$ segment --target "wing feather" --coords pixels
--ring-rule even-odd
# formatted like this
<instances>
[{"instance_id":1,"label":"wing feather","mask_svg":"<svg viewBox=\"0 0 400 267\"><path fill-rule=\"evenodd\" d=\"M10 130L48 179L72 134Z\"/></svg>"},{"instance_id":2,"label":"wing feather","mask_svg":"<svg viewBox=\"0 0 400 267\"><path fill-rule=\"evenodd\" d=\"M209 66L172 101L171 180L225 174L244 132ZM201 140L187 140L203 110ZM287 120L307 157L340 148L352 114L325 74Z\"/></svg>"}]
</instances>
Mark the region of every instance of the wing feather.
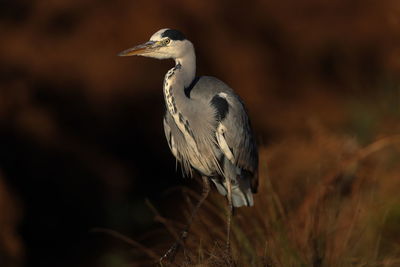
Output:
<instances>
[{"instance_id":1,"label":"wing feather","mask_svg":"<svg viewBox=\"0 0 400 267\"><path fill-rule=\"evenodd\" d=\"M252 192L256 192L258 184L258 152L257 147L246 110L242 101L237 95L227 92L220 92L212 99L219 98L218 102L222 103L221 98L225 100L228 104L227 112L224 108L224 114L223 119L219 120L222 117L220 113L221 108L216 107L216 117L218 121L216 132L216 136L217 142L221 150L227 159L229 159L233 164L241 169L244 176L248 176L251 181Z\"/></svg>"}]
</instances>

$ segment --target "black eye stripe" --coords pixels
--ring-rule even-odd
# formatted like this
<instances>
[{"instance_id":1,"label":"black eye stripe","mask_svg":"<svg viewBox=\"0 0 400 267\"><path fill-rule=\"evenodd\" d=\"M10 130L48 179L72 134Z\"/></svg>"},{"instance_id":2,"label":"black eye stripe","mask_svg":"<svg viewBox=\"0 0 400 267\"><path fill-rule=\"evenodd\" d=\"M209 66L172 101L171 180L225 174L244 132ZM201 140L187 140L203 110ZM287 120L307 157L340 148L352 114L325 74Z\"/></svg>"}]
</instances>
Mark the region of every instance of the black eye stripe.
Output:
<instances>
[{"instance_id":1,"label":"black eye stripe","mask_svg":"<svg viewBox=\"0 0 400 267\"><path fill-rule=\"evenodd\" d=\"M184 34L177 30L172 29L168 29L163 32L161 36L163 37L167 37L171 39L172 40L181 40L181 41L186 39L186 36L185 38Z\"/></svg>"}]
</instances>

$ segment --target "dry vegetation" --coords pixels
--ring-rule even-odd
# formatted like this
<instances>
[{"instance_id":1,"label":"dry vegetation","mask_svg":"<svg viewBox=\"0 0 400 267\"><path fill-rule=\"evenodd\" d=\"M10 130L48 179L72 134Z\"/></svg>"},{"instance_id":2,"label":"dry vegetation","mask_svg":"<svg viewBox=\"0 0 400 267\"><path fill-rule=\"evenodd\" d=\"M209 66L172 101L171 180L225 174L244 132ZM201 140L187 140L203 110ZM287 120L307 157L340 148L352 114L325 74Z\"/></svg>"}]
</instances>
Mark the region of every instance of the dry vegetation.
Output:
<instances>
[{"instance_id":1,"label":"dry vegetation","mask_svg":"<svg viewBox=\"0 0 400 267\"><path fill-rule=\"evenodd\" d=\"M236 209L233 226L232 254L227 255L224 245L225 236L226 204L222 197L215 193L207 201L195 222L185 246L172 263L164 260L162 265L169 266L346 266L400 266L400 235L399 231L400 215L400 181L399 177L400 169L400 135L381 137L369 144L360 146L353 137L336 135L328 132L319 125L311 123L309 137L301 139L297 138L270 145L267 149L263 147L260 152L260 189L255 199L255 207ZM166 240L149 249L145 249L136 243L132 244L138 254L147 255L150 259L136 262L132 266L139 266L155 263L173 241ZM155 211L157 221L161 222L172 236L176 238L182 224L167 219ZM199 197L193 190L181 189L188 216L193 203ZM163 235L158 231L155 235L160 242Z\"/></svg>"}]
</instances>

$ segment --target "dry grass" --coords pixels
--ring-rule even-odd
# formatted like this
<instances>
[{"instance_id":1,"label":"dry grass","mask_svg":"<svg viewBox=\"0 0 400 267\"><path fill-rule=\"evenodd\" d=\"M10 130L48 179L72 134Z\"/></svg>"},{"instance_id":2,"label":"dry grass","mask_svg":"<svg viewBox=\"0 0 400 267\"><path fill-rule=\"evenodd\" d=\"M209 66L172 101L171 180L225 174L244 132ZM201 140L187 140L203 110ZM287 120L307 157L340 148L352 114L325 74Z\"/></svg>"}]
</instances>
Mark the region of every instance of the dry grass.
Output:
<instances>
[{"instance_id":1,"label":"dry grass","mask_svg":"<svg viewBox=\"0 0 400 267\"><path fill-rule=\"evenodd\" d=\"M254 207L238 209L234 217L232 232L232 263L224 250L226 212L224 199L214 192L201 210L193 225L184 250L179 253L173 263L163 262L167 266L291 266L400 266L400 195L397 190L400 186L400 164L400 136L392 136L381 138L361 148L352 137L331 134L317 125L312 125L308 137L291 139L260 149L260 185ZM169 232L174 236L182 225L169 221L157 214L156 219L166 225ZM187 215L198 195L190 190L182 189L187 201L186 209ZM152 249L160 255L172 241L168 240Z\"/></svg>"}]
</instances>

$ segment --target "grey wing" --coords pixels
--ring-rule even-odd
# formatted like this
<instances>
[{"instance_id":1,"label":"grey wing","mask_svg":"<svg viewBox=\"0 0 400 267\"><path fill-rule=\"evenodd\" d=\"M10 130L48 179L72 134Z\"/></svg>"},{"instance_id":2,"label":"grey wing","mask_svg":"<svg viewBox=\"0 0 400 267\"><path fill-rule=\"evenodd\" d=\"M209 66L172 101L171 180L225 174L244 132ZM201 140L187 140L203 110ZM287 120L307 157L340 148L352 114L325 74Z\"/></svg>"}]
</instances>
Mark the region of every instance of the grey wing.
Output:
<instances>
[{"instance_id":1,"label":"grey wing","mask_svg":"<svg viewBox=\"0 0 400 267\"><path fill-rule=\"evenodd\" d=\"M252 131L249 119L246 112L244 105L238 96L230 91L225 92L221 92L213 97L212 102L213 106L216 108L218 124L217 126L216 135L218 144L225 156L229 160L236 166L240 168L243 176L247 176L250 180L252 192L256 192L258 184L258 149Z\"/></svg>"},{"instance_id":2,"label":"grey wing","mask_svg":"<svg viewBox=\"0 0 400 267\"><path fill-rule=\"evenodd\" d=\"M188 154L184 147L185 142L184 137L169 114L167 111L163 121L165 135L170 149L172 153L181 166L184 174L187 176L192 176L192 171L187 155Z\"/></svg>"},{"instance_id":3,"label":"grey wing","mask_svg":"<svg viewBox=\"0 0 400 267\"><path fill-rule=\"evenodd\" d=\"M165 116L163 120L164 128L165 135L168 143L168 145L172 153L177 160L180 161L180 157L179 157L175 141L171 131L171 128L168 123L166 116Z\"/></svg>"}]
</instances>

